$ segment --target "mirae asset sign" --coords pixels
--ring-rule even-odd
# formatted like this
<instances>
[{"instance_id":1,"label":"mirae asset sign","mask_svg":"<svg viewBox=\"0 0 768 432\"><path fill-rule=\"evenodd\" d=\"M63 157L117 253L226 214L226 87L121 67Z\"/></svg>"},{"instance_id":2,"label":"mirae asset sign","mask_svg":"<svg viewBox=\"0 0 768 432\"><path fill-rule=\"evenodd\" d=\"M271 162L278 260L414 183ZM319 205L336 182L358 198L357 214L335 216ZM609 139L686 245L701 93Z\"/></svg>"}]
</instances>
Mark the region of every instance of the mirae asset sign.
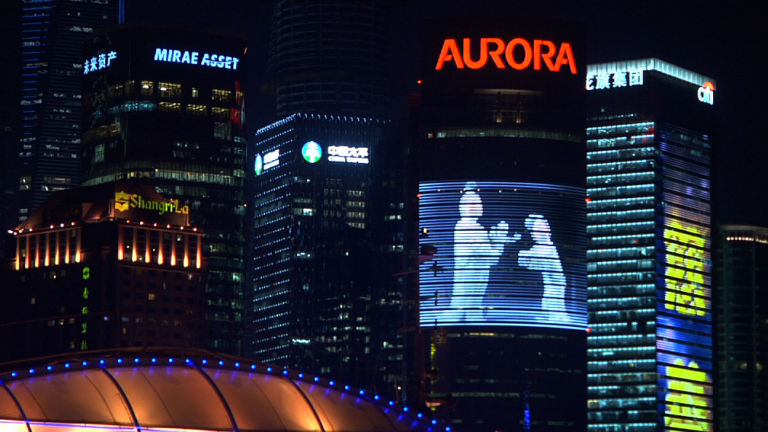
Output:
<instances>
[{"instance_id":1,"label":"mirae asset sign","mask_svg":"<svg viewBox=\"0 0 768 432\"><path fill-rule=\"evenodd\" d=\"M233 56L228 56L221 54L203 53L195 51L180 50L165 48L155 48L154 61L177 63L194 65L233 70L237 70L240 59Z\"/></svg>"}]
</instances>

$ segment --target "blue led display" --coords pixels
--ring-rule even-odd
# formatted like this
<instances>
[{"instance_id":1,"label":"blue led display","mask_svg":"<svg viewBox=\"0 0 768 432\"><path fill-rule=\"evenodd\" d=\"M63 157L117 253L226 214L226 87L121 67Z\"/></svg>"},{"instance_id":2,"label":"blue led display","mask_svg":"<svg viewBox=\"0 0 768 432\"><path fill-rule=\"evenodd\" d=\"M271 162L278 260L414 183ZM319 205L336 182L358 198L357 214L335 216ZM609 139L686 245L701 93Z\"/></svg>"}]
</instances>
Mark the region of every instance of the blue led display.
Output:
<instances>
[{"instance_id":1,"label":"blue led display","mask_svg":"<svg viewBox=\"0 0 768 432\"><path fill-rule=\"evenodd\" d=\"M419 205L420 241L423 262L420 266L420 320L422 327L459 325L552 327L585 330L587 323L585 251L586 247L584 189L544 184L501 182L463 181L459 182L422 182L419 188Z\"/></svg>"}]
</instances>

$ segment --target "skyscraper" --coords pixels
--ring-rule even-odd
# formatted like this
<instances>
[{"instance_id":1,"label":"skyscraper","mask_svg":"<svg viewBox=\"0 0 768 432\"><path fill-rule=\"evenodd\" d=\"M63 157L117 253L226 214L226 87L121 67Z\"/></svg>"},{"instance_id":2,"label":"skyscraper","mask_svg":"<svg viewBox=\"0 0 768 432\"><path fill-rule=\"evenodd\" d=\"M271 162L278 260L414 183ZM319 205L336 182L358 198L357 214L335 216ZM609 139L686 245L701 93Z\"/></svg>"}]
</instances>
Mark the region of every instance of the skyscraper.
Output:
<instances>
[{"instance_id":1,"label":"skyscraper","mask_svg":"<svg viewBox=\"0 0 768 432\"><path fill-rule=\"evenodd\" d=\"M237 37L206 32L144 27L122 27L96 36L89 41L84 51L83 134L83 185L94 185L124 179L140 179L163 195L175 197L190 208L191 223L204 231L204 255L208 261L205 291L206 304L205 311L209 340L204 344L206 348L228 353L239 353L241 349L244 275L243 260L244 247L243 220L245 212L244 191L245 129L244 125L245 59L247 48L244 40Z\"/></svg>"},{"instance_id":2,"label":"skyscraper","mask_svg":"<svg viewBox=\"0 0 768 432\"><path fill-rule=\"evenodd\" d=\"M560 22L487 18L473 21L441 20L430 24L424 46L421 99L411 150L417 170L418 224L419 266L419 325L425 341L428 401L437 416L451 422L458 431L572 431L585 429L586 259L583 123L583 54L579 28Z\"/></svg>"},{"instance_id":3,"label":"skyscraper","mask_svg":"<svg viewBox=\"0 0 768 432\"><path fill-rule=\"evenodd\" d=\"M13 163L9 164L8 183L16 190L11 205L4 207L6 228L11 228L27 218L53 191L71 188L80 184L81 120L81 90L83 71L82 44L93 34L119 22L122 12L122 0L108 0L96 2L86 2L63 0L24 1L21 13L21 82L20 119L22 123Z\"/></svg>"},{"instance_id":4,"label":"skyscraper","mask_svg":"<svg viewBox=\"0 0 768 432\"><path fill-rule=\"evenodd\" d=\"M390 113L389 74L389 15L394 5L385 1L362 2L350 1L276 1L269 62L271 79L275 90L277 120L257 130L253 150L249 152L249 206L253 216L250 239L248 320L247 353L262 361L310 370L394 397L404 386L407 345L402 303L404 283L398 275L405 265L403 174L405 141L394 137Z\"/></svg>"},{"instance_id":5,"label":"skyscraper","mask_svg":"<svg viewBox=\"0 0 768 432\"><path fill-rule=\"evenodd\" d=\"M589 309L588 364L588 419L590 432L683 430L712 431L712 376L713 372L711 282L710 162L715 80L657 59L640 59L587 66L587 208Z\"/></svg>"},{"instance_id":6,"label":"skyscraper","mask_svg":"<svg viewBox=\"0 0 768 432\"><path fill-rule=\"evenodd\" d=\"M741 225L720 225L715 246L715 310L716 338L715 342L717 366L715 383L716 421L720 432L741 431L757 432L768 429L768 412L765 408L768 401L768 313L768 228L764 227Z\"/></svg>"}]
</instances>

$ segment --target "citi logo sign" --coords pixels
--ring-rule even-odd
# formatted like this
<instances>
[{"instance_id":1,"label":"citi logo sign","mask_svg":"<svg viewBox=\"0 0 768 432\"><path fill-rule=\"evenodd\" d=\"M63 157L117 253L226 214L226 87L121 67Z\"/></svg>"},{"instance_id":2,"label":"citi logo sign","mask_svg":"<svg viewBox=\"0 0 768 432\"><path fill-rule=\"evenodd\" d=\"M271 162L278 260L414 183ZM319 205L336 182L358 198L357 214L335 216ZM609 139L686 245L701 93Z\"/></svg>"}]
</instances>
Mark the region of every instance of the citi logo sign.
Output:
<instances>
[{"instance_id":1,"label":"citi logo sign","mask_svg":"<svg viewBox=\"0 0 768 432\"><path fill-rule=\"evenodd\" d=\"M715 85L710 81L706 81L698 90L697 96L699 101L705 103L712 105L714 104L714 95Z\"/></svg>"},{"instance_id":2,"label":"citi logo sign","mask_svg":"<svg viewBox=\"0 0 768 432\"><path fill-rule=\"evenodd\" d=\"M442 48L434 70L443 70L447 64L452 64L457 69L480 69L486 67L500 69L510 68L516 70L522 70L530 68L537 70L544 68L553 72L559 72L564 66L574 75L578 74L571 43L563 42L558 45L554 42L547 40L535 39L531 42L522 38L515 38L507 42L499 38L480 38L479 42L470 38L463 38L460 45L455 38L444 39Z\"/></svg>"}]
</instances>

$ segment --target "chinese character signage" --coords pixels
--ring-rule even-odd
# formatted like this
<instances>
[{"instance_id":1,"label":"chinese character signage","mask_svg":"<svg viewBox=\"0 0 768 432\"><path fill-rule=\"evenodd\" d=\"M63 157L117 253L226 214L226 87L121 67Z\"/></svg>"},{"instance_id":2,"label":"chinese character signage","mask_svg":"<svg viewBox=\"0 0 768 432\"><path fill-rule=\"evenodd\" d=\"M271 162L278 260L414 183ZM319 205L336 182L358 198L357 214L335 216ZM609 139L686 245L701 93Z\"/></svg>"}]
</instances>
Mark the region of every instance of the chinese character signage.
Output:
<instances>
[{"instance_id":1,"label":"chinese character signage","mask_svg":"<svg viewBox=\"0 0 768 432\"><path fill-rule=\"evenodd\" d=\"M595 74L588 75L586 79L586 88L588 91L595 90L599 90L637 86L643 86L643 70L634 70L632 71L622 71L609 73L607 72L602 72Z\"/></svg>"},{"instance_id":2,"label":"chinese character signage","mask_svg":"<svg viewBox=\"0 0 768 432\"><path fill-rule=\"evenodd\" d=\"M117 54L115 51L111 51L107 53L102 53L85 60L83 63L83 74L86 75L90 73L102 70L110 67L112 62L117 59Z\"/></svg>"}]
</instances>

